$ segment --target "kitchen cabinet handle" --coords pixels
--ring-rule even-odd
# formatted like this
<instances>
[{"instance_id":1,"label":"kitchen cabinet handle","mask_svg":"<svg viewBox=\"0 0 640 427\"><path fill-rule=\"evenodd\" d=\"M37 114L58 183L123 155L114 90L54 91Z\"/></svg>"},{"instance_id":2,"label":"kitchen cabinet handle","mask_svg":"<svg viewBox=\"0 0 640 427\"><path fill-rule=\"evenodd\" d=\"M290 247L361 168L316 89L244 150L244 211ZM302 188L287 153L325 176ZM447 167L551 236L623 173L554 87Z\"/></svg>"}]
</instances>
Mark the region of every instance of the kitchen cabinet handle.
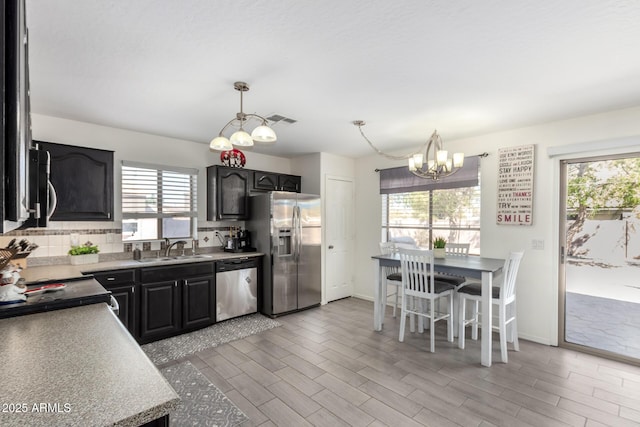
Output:
<instances>
[{"instance_id":1,"label":"kitchen cabinet handle","mask_svg":"<svg viewBox=\"0 0 640 427\"><path fill-rule=\"evenodd\" d=\"M136 293L135 292L135 286L132 286L131 289L132 294Z\"/></svg>"},{"instance_id":2,"label":"kitchen cabinet handle","mask_svg":"<svg viewBox=\"0 0 640 427\"><path fill-rule=\"evenodd\" d=\"M116 280L115 277L107 277L106 280L108 281L112 281Z\"/></svg>"},{"instance_id":3,"label":"kitchen cabinet handle","mask_svg":"<svg viewBox=\"0 0 640 427\"><path fill-rule=\"evenodd\" d=\"M333 245L329 245L328 248L328 249L332 249L335 247Z\"/></svg>"},{"instance_id":4,"label":"kitchen cabinet handle","mask_svg":"<svg viewBox=\"0 0 640 427\"><path fill-rule=\"evenodd\" d=\"M174 281L174 287L178 287L178 281Z\"/></svg>"}]
</instances>

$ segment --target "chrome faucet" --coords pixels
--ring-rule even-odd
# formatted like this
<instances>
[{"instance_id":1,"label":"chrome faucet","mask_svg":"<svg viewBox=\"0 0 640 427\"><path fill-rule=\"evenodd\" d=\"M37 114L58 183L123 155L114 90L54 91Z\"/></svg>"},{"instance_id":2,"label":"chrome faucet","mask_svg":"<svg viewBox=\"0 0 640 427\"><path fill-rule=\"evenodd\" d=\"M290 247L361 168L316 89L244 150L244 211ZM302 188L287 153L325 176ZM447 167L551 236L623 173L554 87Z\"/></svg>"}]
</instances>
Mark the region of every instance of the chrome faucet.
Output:
<instances>
[{"instance_id":1,"label":"chrome faucet","mask_svg":"<svg viewBox=\"0 0 640 427\"><path fill-rule=\"evenodd\" d=\"M179 240L169 244L170 240L167 238L165 238L166 247L165 252L165 256L169 256L170 255L170 251L174 245L180 244L185 245L187 242L183 240Z\"/></svg>"}]
</instances>

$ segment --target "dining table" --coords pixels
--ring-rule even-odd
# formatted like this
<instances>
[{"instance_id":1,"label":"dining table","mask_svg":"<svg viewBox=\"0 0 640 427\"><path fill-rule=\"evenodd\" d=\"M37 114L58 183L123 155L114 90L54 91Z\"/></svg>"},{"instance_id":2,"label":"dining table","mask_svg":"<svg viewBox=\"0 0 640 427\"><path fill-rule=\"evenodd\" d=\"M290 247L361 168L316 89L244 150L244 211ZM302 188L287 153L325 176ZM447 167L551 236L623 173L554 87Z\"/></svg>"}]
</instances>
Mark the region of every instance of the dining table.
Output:
<instances>
[{"instance_id":1,"label":"dining table","mask_svg":"<svg viewBox=\"0 0 640 427\"><path fill-rule=\"evenodd\" d=\"M492 329L491 325L492 313L492 282L502 271L505 259L489 258L472 255L463 256L457 255L448 255L443 258L434 258L434 270L439 273L461 276L472 279L480 279L481 283L481 364L490 368L492 361ZM399 253L375 255L371 257L375 262L375 273L376 281L374 291L374 331L382 331L386 300L382 294L382 288L384 277L384 267L401 267Z\"/></svg>"}]
</instances>

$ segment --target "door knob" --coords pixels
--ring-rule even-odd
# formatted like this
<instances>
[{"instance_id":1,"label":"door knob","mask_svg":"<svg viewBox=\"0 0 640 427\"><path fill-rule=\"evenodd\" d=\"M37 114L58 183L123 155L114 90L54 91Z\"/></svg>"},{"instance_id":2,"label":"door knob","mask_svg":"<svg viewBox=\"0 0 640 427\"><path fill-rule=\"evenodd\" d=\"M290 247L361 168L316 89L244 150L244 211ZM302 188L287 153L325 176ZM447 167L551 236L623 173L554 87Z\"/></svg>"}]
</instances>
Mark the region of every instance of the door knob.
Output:
<instances>
[{"instance_id":1,"label":"door knob","mask_svg":"<svg viewBox=\"0 0 640 427\"><path fill-rule=\"evenodd\" d=\"M328 248L328 249L332 249L335 247L333 245L329 245Z\"/></svg>"}]
</instances>

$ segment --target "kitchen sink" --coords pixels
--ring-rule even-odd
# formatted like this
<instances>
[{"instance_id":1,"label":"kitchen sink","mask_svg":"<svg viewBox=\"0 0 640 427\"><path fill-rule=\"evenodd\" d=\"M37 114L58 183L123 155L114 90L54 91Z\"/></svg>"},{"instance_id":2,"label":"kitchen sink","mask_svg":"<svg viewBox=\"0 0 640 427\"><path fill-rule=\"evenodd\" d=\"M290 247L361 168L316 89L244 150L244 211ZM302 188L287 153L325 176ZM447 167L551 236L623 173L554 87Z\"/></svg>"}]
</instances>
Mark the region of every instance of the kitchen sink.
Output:
<instances>
[{"instance_id":1,"label":"kitchen sink","mask_svg":"<svg viewBox=\"0 0 640 427\"><path fill-rule=\"evenodd\" d=\"M136 261L143 263L155 263L159 262L178 261L182 260L203 259L210 259L213 257L209 255L183 255L179 256L158 257L154 258L144 258Z\"/></svg>"},{"instance_id":2,"label":"kitchen sink","mask_svg":"<svg viewBox=\"0 0 640 427\"><path fill-rule=\"evenodd\" d=\"M160 258L144 258L137 260L137 262L144 263L150 263L167 261L174 260L174 258L170 257L164 257Z\"/></svg>"}]
</instances>

